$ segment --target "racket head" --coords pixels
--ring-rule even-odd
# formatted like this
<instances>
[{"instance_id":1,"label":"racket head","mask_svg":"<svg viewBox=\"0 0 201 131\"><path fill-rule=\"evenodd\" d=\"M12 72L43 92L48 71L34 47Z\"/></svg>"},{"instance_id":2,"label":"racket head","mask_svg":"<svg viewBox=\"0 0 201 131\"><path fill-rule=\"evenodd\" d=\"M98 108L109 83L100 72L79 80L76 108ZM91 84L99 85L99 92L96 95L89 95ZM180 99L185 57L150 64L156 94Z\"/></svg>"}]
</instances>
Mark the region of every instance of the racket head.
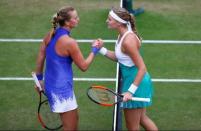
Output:
<instances>
[{"instance_id":1,"label":"racket head","mask_svg":"<svg viewBox=\"0 0 201 131\"><path fill-rule=\"evenodd\" d=\"M123 101L118 99L120 98L121 100L122 98L123 97L119 95L114 92L108 88L107 88L103 86L98 85L94 85L90 87L89 87L87 91L87 95L89 98L89 99L98 104L104 106L112 106L120 101ZM117 96L117 100L116 98Z\"/></svg>"},{"instance_id":2,"label":"racket head","mask_svg":"<svg viewBox=\"0 0 201 131\"><path fill-rule=\"evenodd\" d=\"M49 105L48 100L45 100L41 102L38 107L38 115L37 113L38 119L43 128L45 128L49 130L57 130L61 128L62 126L60 117L58 113L55 113L51 111Z\"/></svg>"}]
</instances>

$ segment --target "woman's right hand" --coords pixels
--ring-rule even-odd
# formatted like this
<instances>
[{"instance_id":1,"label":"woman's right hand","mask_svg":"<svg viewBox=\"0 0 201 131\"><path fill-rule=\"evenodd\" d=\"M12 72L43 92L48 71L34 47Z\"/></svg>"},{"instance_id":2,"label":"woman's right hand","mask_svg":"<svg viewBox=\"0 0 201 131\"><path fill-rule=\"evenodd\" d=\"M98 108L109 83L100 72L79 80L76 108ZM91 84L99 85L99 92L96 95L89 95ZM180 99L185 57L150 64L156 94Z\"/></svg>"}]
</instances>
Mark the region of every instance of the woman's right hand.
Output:
<instances>
[{"instance_id":1,"label":"woman's right hand","mask_svg":"<svg viewBox=\"0 0 201 131\"><path fill-rule=\"evenodd\" d=\"M103 40L102 39L98 39L93 41L91 47L93 48L91 49L95 56L97 54L103 45Z\"/></svg>"},{"instance_id":2,"label":"woman's right hand","mask_svg":"<svg viewBox=\"0 0 201 131\"><path fill-rule=\"evenodd\" d=\"M98 47L101 48L102 48L104 44L103 40L99 38L98 40L97 38L98 42Z\"/></svg>"},{"instance_id":3,"label":"woman's right hand","mask_svg":"<svg viewBox=\"0 0 201 131\"><path fill-rule=\"evenodd\" d=\"M91 46L94 47L94 46L98 48L104 47L103 46L103 40L99 38L100 39L97 39L93 41Z\"/></svg>"},{"instance_id":4,"label":"woman's right hand","mask_svg":"<svg viewBox=\"0 0 201 131\"><path fill-rule=\"evenodd\" d=\"M44 84L43 80L39 80L40 86L41 84L42 91L44 91ZM38 88L36 84L35 87L35 88L38 93L40 92L39 87Z\"/></svg>"}]
</instances>

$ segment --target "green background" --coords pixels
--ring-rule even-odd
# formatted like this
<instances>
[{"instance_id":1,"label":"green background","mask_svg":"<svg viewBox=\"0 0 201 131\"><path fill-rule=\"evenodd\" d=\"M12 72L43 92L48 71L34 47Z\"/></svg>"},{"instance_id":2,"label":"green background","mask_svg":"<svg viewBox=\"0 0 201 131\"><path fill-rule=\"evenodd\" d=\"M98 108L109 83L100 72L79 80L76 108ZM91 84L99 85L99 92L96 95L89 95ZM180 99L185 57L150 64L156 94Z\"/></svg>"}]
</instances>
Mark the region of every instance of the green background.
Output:
<instances>
[{"instance_id":1,"label":"green background","mask_svg":"<svg viewBox=\"0 0 201 131\"><path fill-rule=\"evenodd\" d=\"M76 39L94 39L98 38L107 39L116 39L117 35L115 31L107 29L106 21L108 12L112 6L119 6L119 0L61 0L57 1L53 0L0 0L0 38L42 39L46 33L51 29L51 16L60 8L66 5L70 5L76 8L80 17L80 25L72 31L72 36ZM201 40L200 33L201 35L201 13L201 0L135 0L133 3L133 8L144 6L145 12L136 17L137 30L144 40ZM153 106L147 109L148 114L158 126L159 130L201 130L201 94L201 83L166 83L154 82L155 92L153 100ZM143 44L142 49L143 57L152 78L172 78L201 79L201 45L187 44L171 45L173 44ZM34 83L31 81L0 81L0 130L41 130L42 128L36 118L36 114L38 101L38 97L34 89ZM35 66L39 43L0 42L0 77L31 77L31 71L35 70ZM79 107L80 120L79 125L80 130L112 130L112 107L107 108L99 106L93 103L87 98L86 89L93 84L105 85L111 88L115 88L115 82L85 82L75 81L75 91ZM116 64L106 59L102 56L98 55L88 71L82 73L74 64L74 77L115 78L116 72ZM90 44L80 43L80 47L85 57L90 53ZM114 44L110 44L106 43L105 46L109 49L114 50ZM125 129L124 120L123 122L123 129Z\"/></svg>"}]
</instances>

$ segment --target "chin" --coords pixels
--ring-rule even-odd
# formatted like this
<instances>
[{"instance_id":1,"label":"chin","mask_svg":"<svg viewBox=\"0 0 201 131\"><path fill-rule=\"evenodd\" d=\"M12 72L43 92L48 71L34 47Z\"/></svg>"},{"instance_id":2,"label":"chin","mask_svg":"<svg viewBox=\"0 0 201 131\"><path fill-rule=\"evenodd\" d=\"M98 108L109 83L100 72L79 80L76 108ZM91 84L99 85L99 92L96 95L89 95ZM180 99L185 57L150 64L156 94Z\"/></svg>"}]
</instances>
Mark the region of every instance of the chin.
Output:
<instances>
[{"instance_id":1,"label":"chin","mask_svg":"<svg viewBox=\"0 0 201 131\"><path fill-rule=\"evenodd\" d=\"M115 28L108 26L108 29L115 29Z\"/></svg>"},{"instance_id":2,"label":"chin","mask_svg":"<svg viewBox=\"0 0 201 131\"><path fill-rule=\"evenodd\" d=\"M108 29L112 29L109 25L108 28Z\"/></svg>"},{"instance_id":3,"label":"chin","mask_svg":"<svg viewBox=\"0 0 201 131\"><path fill-rule=\"evenodd\" d=\"M75 24L73 28L77 27L79 25L77 24L76 26Z\"/></svg>"}]
</instances>

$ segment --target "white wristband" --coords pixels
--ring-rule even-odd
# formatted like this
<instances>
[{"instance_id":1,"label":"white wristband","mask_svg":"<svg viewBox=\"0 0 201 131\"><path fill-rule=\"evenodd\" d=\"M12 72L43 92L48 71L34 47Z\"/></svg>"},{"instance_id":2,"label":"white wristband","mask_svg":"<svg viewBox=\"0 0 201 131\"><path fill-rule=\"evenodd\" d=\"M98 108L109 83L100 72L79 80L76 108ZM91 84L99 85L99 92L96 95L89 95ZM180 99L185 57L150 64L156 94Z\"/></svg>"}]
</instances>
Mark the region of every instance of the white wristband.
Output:
<instances>
[{"instance_id":1,"label":"white wristband","mask_svg":"<svg viewBox=\"0 0 201 131\"><path fill-rule=\"evenodd\" d=\"M134 94L136 91L138 87L136 85L132 84L131 84L128 90L130 93Z\"/></svg>"},{"instance_id":2,"label":"white wristband","mask_svg":"<svg viewBox=\"0 0 201 131\"><path fill-rule=\"evenodd\" d=\"M104 47L102 47L99 51L100 54L105 55L107 54L107 49Z\"/></svg>"}]
</instances>

